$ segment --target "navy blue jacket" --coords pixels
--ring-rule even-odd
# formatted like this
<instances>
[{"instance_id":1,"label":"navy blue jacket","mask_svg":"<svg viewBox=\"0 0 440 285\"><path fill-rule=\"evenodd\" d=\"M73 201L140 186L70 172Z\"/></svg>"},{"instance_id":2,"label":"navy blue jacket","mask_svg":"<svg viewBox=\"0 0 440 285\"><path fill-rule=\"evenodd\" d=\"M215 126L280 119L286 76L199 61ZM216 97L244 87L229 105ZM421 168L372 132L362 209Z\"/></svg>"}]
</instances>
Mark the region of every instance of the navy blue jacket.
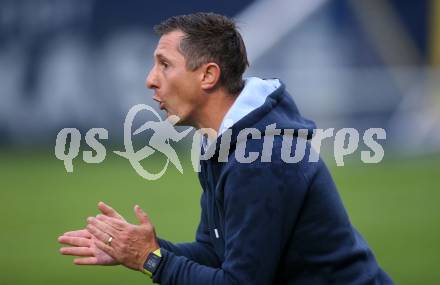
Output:
<instances>
[{"instance_id":1,"label":"navy blue jacket","mask_svg":"<svg viewBox=\"0 0 440 285\"><path fill-rule=\"evenodd\" d=\"M263 135L261 139L247 139L246 153L251 151L262 152L264 131L267 126L274 123L278 129L314 129L314 123L302 118L293 100L283 85L269 95L263 105L250 113L232 127L232 142L228 162L218 162L218 149L211 159L201 162L200 182L203 189L201 200L202 211L195 242L174 244L159 238L163 257L160 265L153 277L154 282L166 285L171 284L181 285L236 284L244 285L269 284L290 284L307 285L334 284L392 284L391 280L378 265L368 245L351 224L330 174L323 161L309 162L308 157L310 150L309 143L303 160L297 163L286 163L280 158L282 136L275 136L273 141L272 162L262 162L260 158L251 163L238 163L235 154L236 146L244 141L237 141L237 135L240 130L251 127L260 130ZM300 138L293 137L292 156ZM221 137L217 141L218 148Z\"/></svg>"}]
</instances>

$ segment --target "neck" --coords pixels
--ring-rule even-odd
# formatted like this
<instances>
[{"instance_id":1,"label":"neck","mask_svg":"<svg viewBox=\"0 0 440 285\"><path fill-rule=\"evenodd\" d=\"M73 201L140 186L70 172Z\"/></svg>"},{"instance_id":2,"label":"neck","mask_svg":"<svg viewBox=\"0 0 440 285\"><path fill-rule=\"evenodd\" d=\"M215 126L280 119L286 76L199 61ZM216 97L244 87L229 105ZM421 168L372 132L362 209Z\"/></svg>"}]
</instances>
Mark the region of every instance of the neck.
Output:
<instances>
[{"instance_id":1,"label":"neck","mask_svg":"<svg viewBox=\"0 0 440 285\"><path fill-rule=\"evenodd\" d=\"M231 94L222 89L220 89L206 95L207 99L205 103L199 111L197 121L194 125L197 129L204 128L209 128L214 130L218 133L221 124L226 114L231 107L235 100L238 94Z\"/></svg>"}]
</instances>

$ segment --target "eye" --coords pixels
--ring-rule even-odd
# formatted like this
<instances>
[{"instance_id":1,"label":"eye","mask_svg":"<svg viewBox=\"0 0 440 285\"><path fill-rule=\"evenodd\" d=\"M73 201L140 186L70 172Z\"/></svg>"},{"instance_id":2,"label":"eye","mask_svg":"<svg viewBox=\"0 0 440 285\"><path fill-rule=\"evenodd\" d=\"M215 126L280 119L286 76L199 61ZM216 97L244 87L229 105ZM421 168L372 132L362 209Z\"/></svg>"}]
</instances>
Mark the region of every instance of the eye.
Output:
<instances>
[{"instance_id":1,"label":"eye","mask_svg":"<svg viewBox=\"0 0 440 285\"><path fill-rule=\"evenodd\" d=\"M160 61L160 65L161 64L163 68L167 68L169 66L167 62L163 61Z\"/></svg>"}]
</instances>

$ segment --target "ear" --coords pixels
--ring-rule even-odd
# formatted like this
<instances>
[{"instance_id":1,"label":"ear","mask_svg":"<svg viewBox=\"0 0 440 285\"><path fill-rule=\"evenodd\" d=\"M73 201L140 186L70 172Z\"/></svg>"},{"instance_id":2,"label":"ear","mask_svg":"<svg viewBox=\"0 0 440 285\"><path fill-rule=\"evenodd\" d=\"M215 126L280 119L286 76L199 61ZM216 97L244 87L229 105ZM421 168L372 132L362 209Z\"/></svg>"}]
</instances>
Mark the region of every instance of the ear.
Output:
<instances>
[{"instance_id":1,"label":"ear","mask_svg":"<svg viewBox=\"0 0 440 285\"><path fill-rule=\"evenodd\" d=\"M201 88L206 90L211 89L213 89L217 84L220 79L221 70L218 64L217 64L213 62L209 62L211 63L207 63L202 66L202 75Z\"/></svg>"}]
</instances>

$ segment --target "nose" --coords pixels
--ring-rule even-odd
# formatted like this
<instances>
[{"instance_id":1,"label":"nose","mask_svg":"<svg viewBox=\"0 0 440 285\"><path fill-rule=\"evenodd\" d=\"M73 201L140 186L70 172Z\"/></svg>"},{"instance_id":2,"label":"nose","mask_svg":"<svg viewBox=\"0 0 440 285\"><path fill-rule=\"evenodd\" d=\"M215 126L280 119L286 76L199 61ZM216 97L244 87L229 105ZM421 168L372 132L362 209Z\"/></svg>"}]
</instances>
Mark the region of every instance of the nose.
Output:
<instances>
[{"instance_id":1,"label":"nose","mask_svg":"<svg viewBox=\"0 0 440 285\"><path fill-rule=\"evenodd\" d=\"M154 65L153 67L150 71L146 79L146 84L147 88L151 89L155 89L158 88L158 84L157 80L156 71L155 71L156 69Z\"/></svg>"}]
</instances>

